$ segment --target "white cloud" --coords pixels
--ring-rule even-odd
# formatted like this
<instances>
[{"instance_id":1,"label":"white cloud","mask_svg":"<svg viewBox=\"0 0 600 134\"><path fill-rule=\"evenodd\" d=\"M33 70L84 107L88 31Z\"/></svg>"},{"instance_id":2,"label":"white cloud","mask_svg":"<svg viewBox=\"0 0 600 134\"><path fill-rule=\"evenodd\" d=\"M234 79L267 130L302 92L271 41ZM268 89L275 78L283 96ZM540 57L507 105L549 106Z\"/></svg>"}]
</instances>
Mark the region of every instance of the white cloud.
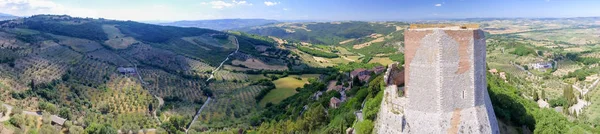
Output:
<instances>
[{"instance_id":1,"label":"white cloud","mask_svg":"<svg viewBox=\"0 0 600 134\"><path fill-rule=\"evenodd\" d=\"M63 5L47 0L0 0L0 12L14 15L19 16L28 16L38 14L66 14L74 16L83 17L93 17L97 14L95 11L87 9L74 7L67 7Z\"/></svg>"},{"instance_id":2,"label":"white cloud","mask_svg":"<svg viewBox=\"0 0 600 134\"><path fill-rule=\"evenodd\" d=\"M441 7L443 5L441 4L435 4L436 7Z\"/></svg>"},{"instance_id":3,"label":"white cloud","mask_svg":"<svg viewBox=\"0 0 600 134\"><path fill-rule=\"evenodd\" d=\"M283 8L284 11L290 10L287 8Z\"/></svg>"},{"instance_id":4,"label":"white cloud","mask_svg":"<svg viewBox=\"0 0 600 134\"><path fill-rule=\"evenodd\" d=\"M239 5L247 5L251 6L253 4L246 2L248 1L238 1L234 0L230 2L227 2L219 0L217 1L213 1L206 3L208 2L203 2L200 4L207 5L211 5L211 7L217 9L221 9L225 8L232 7Z\"/></svg>"},{"instance_id":5,"label":"white cloud","mask_svg":"<svg viewBox=\"0 0 600 134\"><path fill-rule=\"evenodd\" d=\"M266 1L263 3L267 6L274 6L278 4L280 4L280 2L276 2Z\"/></svg>"}]
</instances>

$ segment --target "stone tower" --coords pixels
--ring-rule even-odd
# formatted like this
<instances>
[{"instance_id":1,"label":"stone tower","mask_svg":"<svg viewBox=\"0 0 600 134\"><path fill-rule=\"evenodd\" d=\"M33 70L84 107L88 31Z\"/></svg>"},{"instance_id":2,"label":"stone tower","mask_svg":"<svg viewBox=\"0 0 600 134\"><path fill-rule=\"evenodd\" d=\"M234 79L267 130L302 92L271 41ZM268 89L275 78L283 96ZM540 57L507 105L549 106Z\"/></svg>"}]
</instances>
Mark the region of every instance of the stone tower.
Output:
<instances>
[{"instance_id":1,"label":"stone tower","mask_svg":"<svg viewBox=\"0 0 600 134\"><path fill-rule=\"evenodd\" d=\"M405 74L406 86L404 90L407 100L404 111L406 130L401 130L406 133L499 133L497 122L487 90L486 75L486 44L484 34L476 25L413 24L405 32Z\"/></svg>"}]
</instances>

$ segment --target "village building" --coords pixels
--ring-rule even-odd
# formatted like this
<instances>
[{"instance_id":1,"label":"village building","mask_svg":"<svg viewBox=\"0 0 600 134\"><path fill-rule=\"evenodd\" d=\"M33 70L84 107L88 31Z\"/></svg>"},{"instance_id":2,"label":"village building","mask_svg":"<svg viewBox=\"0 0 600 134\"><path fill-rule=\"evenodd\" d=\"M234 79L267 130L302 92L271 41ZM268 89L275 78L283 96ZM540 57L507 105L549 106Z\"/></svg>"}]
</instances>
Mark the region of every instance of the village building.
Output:
<instances>
[{"instance_id":1,"label":"village building","mask_svg":"<svg viewBox=\"0 0 600 134\"><path fill-rule=\"evenodd\" d=\"M384 66L376 66L378 67L374 67L372 70L375 74L379 74L387 70L386 69Z\"/></svg>"},{"instance_id":2,"label":"village building","mask_svg":"<svg viewBox=\"0 0 600 134\"><path fill-rule=\"evenodd\" d=\"M488 71L492 74L497 74L498 73L497 69L493 68L495 69L491 69Z\"/></svg>"},{"instance_id":3,"label":"village building","mask_svg":"<svg viewBox=\"0 0 600 134\"><path fill-rule=\"evenodd\" d=\"M334 109L339 107L340 106L342 101L336 97L332 97L330 100L329 106L330 108L334 108Z\"/></svg>"},{"instance_id":4,"label":"village building","mask_svg":"<svg viewBox=\"0 0 600 134\"><path fill-rule=\"evenodd\" d=\"M320 97L321 95L322 97L323 92L322 91L318 91L314 94L313 95L314 100L318 100Z\"/></svg>"},{"instance_id":5,"label":"village building","mask_svg":"<svg viewBox=\"0 0 600 134\"><path fill-rule=\"evenodd\" d=\"M539 63L535 63L531 64L531 67L534 69L545 69L552 68L552 63L548 62L541 62Z\"/></svg>"},{"instance_id":6,"label":"village building","mask_svg":"<svg viewBox=\"0 0 600 134\"><path fill-rule=\"evenodd\" d=\"M136 70L135 68L127 67L118 67L117 70L119 73L124 74L136 74Z\"/></svg>"}]
</instances>

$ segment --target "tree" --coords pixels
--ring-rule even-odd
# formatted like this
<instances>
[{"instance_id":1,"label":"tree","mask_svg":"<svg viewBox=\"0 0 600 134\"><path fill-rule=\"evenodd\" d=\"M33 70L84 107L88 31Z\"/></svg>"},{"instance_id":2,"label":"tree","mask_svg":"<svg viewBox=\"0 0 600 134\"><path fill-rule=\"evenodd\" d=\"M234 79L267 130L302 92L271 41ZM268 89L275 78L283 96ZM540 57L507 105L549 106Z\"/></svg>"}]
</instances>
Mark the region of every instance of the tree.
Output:
<instances>
[{"instance_id":1,"label":"tree","mask_svg":"<svg viewBox=\"0 0 600 134\"><path fill-rule=\"evenodd\" d=\"M305 120L308 125L308 131L309 133L316 129L317 126L325 125L328 120L325 112L325 108L320 104L318 104L318 105L311 108L305 113L303 115L303 120Z\"/></svg>"},{"instance_id":2,"label":"tree","mask_svg":"<svg viewBox=\"0 0 600 134\"><path fill-rule=\"evenodd\" d=\"M3 104L3 103L0 102L0 114L2 114L2 116L8 116L4 114L6 114L8 110Z\"/></svg>"},{"instance_id":3,"label":"tree","mask_svg":"<svg viewBox=\"0 0 600 134\"><path fill-rule=\"evenodd\" d=\"M570 124L563 115L561 115L558 113L548 109L541 109L536 115L536 123L534 133L537 134L548 134L552 133L557 134L561 134L566 133L568 126L566 125Z\"/></svg>"},{"instance_id":4,"label":"tree","mask_svg":"<svg viewBox=\"0 0 600 134\"><path fill-rule=\"evenodd\" d=\"M352 85L353 87L357 86L356 87L362 86L362 84L359 78L357 77L359 76L355 76L354 78L353 76Z\"/></svg>"},{"instance_id":5,"label":"tree","mask_svg":"<svg viewBox=\"0 0 600 134\"><path fill-rule=\"evenodd\" d=\"M204 94L205 95L209 97L212 97L213 95L213 94L212 90L211 90L207 88L203 89L205 90L202 90Z\"/></svg>"},{"instance_id":6,"label":"tree","mask_svg":"<svg viewBox=\"0 0 600 134\"><path fill-rule=\"evenodd\" d=\"M375 98L369 99L368 99L366 103L363 112L364 110L364 118L371 120L375 120L376 117L380 107L382 99L383 99L383 92L379 92Z\"/></svg>"},{"instance_id":7,"label":"tree","mask_svg":"<svg viewBox=\"0 0 600 134\"><path fill-rule=\"evenodd\" d=\"M100 124L93 123L85 129L85 133L90 134L117 134L117 130L110 126L111 125L105 124L104 125Z\"/></svg>"},{"instance_id":8,"label":"tree","mask_svg":"<svg viewBox=\"0 0 600 134\"><path fill-rule=\"evenodd\" d=\"M48 112L52 114L56 114L58 110L54 104L45 102L41 102L38 104L38 108L41 110L47 111Z\"/></svg>"},{"instance_id":9,"label":"tree","mask_svg":"<svg viewBox=\"0 0 600 134\"><path fill-rule=\"evenodd\" d=\"M17 114L13 115L10 119L9 122L15 126L17 126L21 128L24 128L25 126L25 119L23 115L21 114Z\"/></svg>"},{"instance_id":10,"label":"tree","mask_svg":"<svg viewBox=\"0 0 600 134\"><path fill-rule=\"evenodd\" d=\"M69 134L84 134L84 130L83 127L79 126L73 126L69 127L69 131L68 129Z\"/></svg>"},{"instance_id":11,"label":"tree","mask_svg":"<svg viewBox=\"0 0 600 134\"><path fill-rule=\"evenodd\" d=\"M546 96L545 90L542 90L541 93L541 99L545 101L547 99Z\"/></svg>"},{"instance_id":12,"label":"tree","mask_svg":"<svg viewBox=\"0 0 600 134\"><path fill-rule=\"evenodd\" d=\"M563 91L563 95L567 101L567 107L571 106L577 103L577 99L574 93L573 88L572 86L567 86Z\"/></svg>"},{"instance_id":13,"label":"tree","mask_svg":"<svg viewBox=\"0 0 600 134\"><path fill-rule=\"evenodd\" d=\"M43 124L40 129L39 132L41 134L54 134L59 133L59 131L55 129L52 125L48 124Z\"/></svg>"},{"instance_id":14,"label":"tree","mask_svg":"<svg viewBox=\"0 0 600 134\"><path fill-rule=\"evenodd\" d=\"M72 120L72 115L71 111L67 108L61 108L59 112L59 116L67 119Z\"/></svg>"},{"instance_id":15,"label":"tree","mask_svg":"<svg viewBox=\"0 0 600 134\"><path fill-rule=\"evenodd\" d=\"M161 126L163 128L169 133L173 134L178 133L182 133L186 128L187 123L188 121L183 118L185 117L179 116L174 116L170 118L168 122L163 123Z\"/></svg>"},{"instance_id":16,"label":"tree","mask_svg":"<svg viewBox=\"0 0 600 134\"><path fill-rule=\"evenodd\" d=\"M109 125L107 124L105 124L100 131L101 134L117 134L117 130Z\"/></svg>"},{"instance_id":17,"label":"tree","mask_svg":"<svg viewBox=\"0 0 600 134\"><path fill-rule=\"evenodd\" d=\"M45 124L50 124L52 120L51 119L51 114L50 114L47 112L42 112L42 122Z\"/></svg>"},{"instance_id":18,"label":"tree","mask_svg":"<svg viewBox=\"0 0 600 134\"><path fill-rule=\"evenodd\" d=\"M358 122L356 125L356 130L357 134L371 134L372 132L372 130L374 126L372 121L367 119L368 120L363 120L362 122Z\"/></svg>"},{"instance_id":19,"label":"tree","mask_svg":"<svg viewBox=\"0 0 600 134\"><path fill-rule=\"evenodd\" d=\"M534 91L533 93L533 97L534 101L538 101L539 99L539 97L537 91Z\"/></svg>"}]
</instances>

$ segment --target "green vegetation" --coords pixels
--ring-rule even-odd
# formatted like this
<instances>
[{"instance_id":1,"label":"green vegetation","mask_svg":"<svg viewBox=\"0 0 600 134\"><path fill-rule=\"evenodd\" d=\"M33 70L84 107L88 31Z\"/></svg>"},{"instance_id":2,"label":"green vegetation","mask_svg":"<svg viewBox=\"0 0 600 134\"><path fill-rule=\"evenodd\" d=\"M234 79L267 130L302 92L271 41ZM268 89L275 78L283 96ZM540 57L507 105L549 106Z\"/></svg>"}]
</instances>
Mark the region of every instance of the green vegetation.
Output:
<instances>
[{"instance_id":1,"label":"green vegetation","mask_svg":"<svg viewBox=\"0 0 600 134\"><path fill-rule=\"evenodd\" d=\"M390 59L393 61L398 62L400 63L398 64L404 64L404 59L405 61L404 54L392 54L394 55L390 55L389 58Z\"/></svg>"},{"instance_id":2,"label":"green vegetation","mask_svg":"<svg viewBox=\"0 0 600 134\"><path fill-rule=\"evenodd\" d=\"M566 75L562 77L565 78L577 78L577 80L582 81L586 79L586 77L592 74L594 74L600 71L600 67L593 67L591 68L586 68L578 69L573 72L570 72Z\"/></svg>"},{"instance_id":3,"label":"green vegetation","mask_svg":"<svg viewBox=\"0 0 600 134\"><path fill-rule=\"evenodd\" d=\"M301 87L307 82L310 77L310 76L305 75L301 80L294 78L299 76L291 75L290 76L278 79L274 81L273 82L276 88L265 95L263 99L259 102L260 106L266 106L268 102L269 103L276 104L280 103L281 101L293 95L297 92L296 89L297 88Z\"/></svg>"},{"instance_id":4,"label":"green vegetation","mask_svg":"<svg viewBox=\"0 0 600 134\"><path fill-rule=\"evenodd\" d=\"M296 41L300 41L307 42L315 44L325 44L329 45L333 44L337 44L342 41L352 38L358 38L367 36L374 33L380 33L385 35L389 34L394 31L395 31L395 27L382 24L371 23L367 22L343 22L339 23L313 23L307 24L299 23L295 23L280 27L273 26L256 29L242 29L249 33L262 35L265 36L273 36L278 37L289 40ZM292 29L296 32L290 33L286 32L285 29ZM305 27L307 30L303 28L294 28L297 27Z\"/></svg>"},{"instance_id":5,"label":"green vegetation","mask_svg":"<svg viewBox=\"0 0 600 134\"><path fill-rule=\"evenodd\" d=\"M488 89L495 113L497 117L504 121L512 122L514 126L519 126L524 125L531 129L536 133L565 133L572 128L577 127L585 128L583 130L592 133L596 133L600 130L596 130L585 125L568 121L566 117L550 109L540 109L535 102L520 97L519 92L515 87L508 83L506 83L498 77L488 74L487 78L488 84Z\"/></svg>"},{"instance_id":6,"label":"green vegetation","mask_svg":"<svg viewBox=\"0 0 600 134\"><path fill-rule=\"evenodd\" d=\"M535 54L535 51L534 50L523 45L520 45L516 47L515 46L515 50L509 53L521 56L526 56L530 54Z\"/></svg>"},{"instance_id":7,"label":"green vegetation","mask_svg":"<svg viewBox=\"0 0 600 134\"><path fill-rule=\"evenodd\" d=\"M262 79L252 85L260 85L267 86L267 88L262 89L259 94L254 98L258 101L259 101L263 99L264 97L265 96L272 90L276 88L275 84L269 80L267 79Z\"/></svg>"},{"instance_id":8,"label":"green vegetation","mask_svg":"<svg viewBox=\"0 0 600 134\"><path fill-rule=\"evenodd\" d=\"M311 99L314 93L325 90L325 85L323 82L311 80L310 83L301 88L297 89L298 93L289 97L278 104L267 106L265 111L259 116L252 118L252 124L259 127L255 129L256 132L261 133L283 132L292 133L339 133L344 132L347 127L352 127L355 121L354 111L362 109L365 113L365 120L353 126L361 132L366 133L370 133L373 128L373 119L375 119L383 96L383 92L379 92L383 89L383 75L375 76L370 83L361 87L357 86L346 92L350 100L345 101L337 108L333 108L329 107L329 98L336 96L340 97L338 92L326 92L317 100ZM327 79L334 79L342 75L330 74ZM361 103L366 100L366 106L361 109ZM272 128L285 128L282 130L276 130ZM305 106L309 106L307 110L303 110ZM327 109L328 116L324 116ZM304 113L300 114L301 111L305 111Z\"/></svg>"},{"instance_id":9,"label":"green vegetation","mask_svg":"<svg viewBox=\"0 0 600 134\"><path fill-rule=\"evenodd\" d=\"M359 134L371 134L374 126L374 123L370 120L366 120L361 122L360 122L356 124L356 133Z\"/></svg>"},{"instance_id":10,"label":"green vegetation","mask_svg":"<svg viewBox=\"0 0 600 134\"><path fill-rule=\"evenodd\" d=\"M308 48L310 47L298 46L297 49L312 55L315 56L329 58L335 58L340 57L337 54L331 53L326 52L314 49Z\"/></svg>"},{"instance_id":11,"label":"green vegetation","mask_svg":"<svg viewBox=\"0 0 600 134\"><path fill-rule=\"evenodd\" d=\"M101 26L99 23L86 23L75 25L66 24L58 22L49 21L45 21L47 16L41 15L36 16L32 16L29 20L28 18L24 23L28 29L36 30L41 32L45 32L54 34L74 37L92 40L97 41L102 41L108 39Z\"/></svg>"},{"instance_id":12,"label":"green vegetation","mask_svg":"<svg viewBox=\"0 0 600 134\"><path fill-rule=\"evenodd\" d=\"M381 64L375 63L370 63L366 64L353 62L351 62L347 64L343 64L333 67L341 71L347 72L352 71L359 68L371 69L378 66L382 66Z\"/></svg>"}]
</instances>

